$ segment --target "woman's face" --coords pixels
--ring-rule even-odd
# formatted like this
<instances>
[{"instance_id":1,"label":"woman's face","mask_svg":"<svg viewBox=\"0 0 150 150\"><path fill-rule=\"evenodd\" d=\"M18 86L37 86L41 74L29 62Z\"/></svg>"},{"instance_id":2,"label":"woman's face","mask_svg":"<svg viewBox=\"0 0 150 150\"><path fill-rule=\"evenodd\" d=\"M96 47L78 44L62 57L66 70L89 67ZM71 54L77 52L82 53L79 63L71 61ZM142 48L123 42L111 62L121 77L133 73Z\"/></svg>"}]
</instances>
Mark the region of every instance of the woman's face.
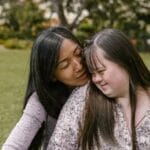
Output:
<instances>
[{"instance_id":1,"label":"woman's face","mask_svg":"<svg viewBox=\"0 0 150 150\"><path fill-rule=\"evenodd\" d=\"M107 59L104 55L104 51L100 49L97 49L94 55L94 59L93 59L95 63L96 68L92 71L92 80L98 88L99 89L107 96L113 98L125 97L128 96L129 88L129 77L127 72L122 67L115 63Z\"/></svg>"},{"instance_id":2,"label":"woman's face","mask_svg":"<svg viewBox=\"0 0 150 150\"><path fill-rule=\"evenodd\" d=\"M88 78L85 67L83 65L81 59L82 61L81 54L81 47L79 45L68 39L64 39L61 46L60 51L58 62L56 69L54 73L54 75L55 79L67 85L72 87L77 86L81 86L87 83L88 79Z\"/></svg>"}]
</instances>

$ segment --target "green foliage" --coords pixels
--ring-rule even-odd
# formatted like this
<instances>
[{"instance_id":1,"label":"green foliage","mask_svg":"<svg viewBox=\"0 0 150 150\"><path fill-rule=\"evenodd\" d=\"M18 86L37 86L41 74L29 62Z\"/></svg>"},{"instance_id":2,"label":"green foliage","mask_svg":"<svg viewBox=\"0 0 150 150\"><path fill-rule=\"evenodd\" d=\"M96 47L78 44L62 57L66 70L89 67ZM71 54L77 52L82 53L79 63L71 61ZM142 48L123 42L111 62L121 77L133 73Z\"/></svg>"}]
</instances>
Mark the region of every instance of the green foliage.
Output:
<instances>
[{"instance_id":1,"label":"green foliage","mask_svg":"<svg viewBox=\"0 0 150 150\"><path fill-rule=\"evenodd\" d=\"M104 28L117 28L121 30L127 34L130 38L137 39L137 45L138 49L142 49L150 50L147 40L150 36L148 30L150 27L150 15L149 11L150 9L149 4L149 0L131 0L114 0L95 0L93 3L93 0L54 0L50 0L49 8L50 12L56 12L59 17L61 24L66 26L72 31L76 30L76 33L80 40L87 38L92 34ZM6 0L2 2L4 3L9 2L10 6L4 9L3 11L5 15L3 17L7 20L6 25L8 28L1 32L1 27L0 30L0 38L6 39L9 38L19 38L23 39L30 38L34 38L37 33L45 28L44 23L46 21L43 16L44 16L44 11L39 9L40 2L43 3L49 1L42 0L38 3L33 2L33 0L27 0L21 1L15 0L9 1L11 0ZM67 15L74 12L75 17L70 19ZM84 17L83 13L86 9L87 14Z\"/></svg>"},{"instance_id":2,"label":"green foliage","mask_svg":"<svg viewBox=\"0 0 150 150\"><path fill-rule=\"evenodd\" d=\"M9 28L9 27L2 25L0 27L0 39L6 40L10 38L18 38L25 39L26 37L26 35L19 31L14 31L14 30Z\"/></svg>"},{"instance_id":3,"label":"green foliage","mask_svg":"<svg viewBox=\"0 0 150 150\"><path fill-rule=\"evenodd\" d=\"M61 0L63 1L56 0L57 2L56 4L58 8L60 4L68 13L72 12L76 13L76 17L74 21L74 26L72 23L67 25L68 26L75 27L79 30L77 33L78 36L79 34L79 38L87 37L90 35L89 32L84 30L84 28L81 28L82 24L85 19L84 17L79 21L79 15L81 15L83 10L85 10L89 13L85 17L92 21L92 27L87 25L87 28L92 29L91 32L96 32L104 28L117 28L121 30L127 34L130 38L135 38L137 39L144 40L144 42L138 42L139 45L135 45L139 48L146 49L148 48L148 44L146 42L147 39L143 38L141 39L141 34L147 34L148 30L150 26L150 15L149 11L150 9L149 4L149 0L132 0L132 2L129 0L95 0L93 3L93 0L79 0L77 1L73 0L67 1L69 0ZM63 10L56 9L58 10L56 10L58 14L63 13ZM64 16L59 15L61 21L64 19ZM66 19L68 19L66 14ZM75 4L78 2L78 5ZM78 23L80 24L76 23L76 22L80 22Z\"/></svg>"},{"instance_id":4,"label":"green foliage","mask_svg":"<svg viewBox=\"0 0 150 150\"><path fill-rule=\"evenodd\" d=\"M87 18L81 22L79 26L77 32L76 30L75 34L77 37L81 42L82 43L88 38L86 37L90 37L96 29L95 26L93 26L92 20L91 20Z\"/></svg>"},{"instance_id":5,"label":"green foliage","mask_svg":"<svg viewBox=\"0 0 150 150\"><path fill-rule=\"evenodd\" d=\"M44 11L39 9L38 4L33 2L32 0L19 1L13 0L15 1L9 1L9 6L11 7L5 8L3 10L6 15L5 16L6 22L7 20L6 24L9 29L9 33L7 32L6 31L8 39L9 37L29 38L33 38L37 33L38 32L43 29L43 21L45 21L44 16ZM6 38L5 35L3 35L4 38ZM3 36L2 35L0 35L1 37ZM2 33L4 34L4 32Z\"/></svg>"}]
</instances>

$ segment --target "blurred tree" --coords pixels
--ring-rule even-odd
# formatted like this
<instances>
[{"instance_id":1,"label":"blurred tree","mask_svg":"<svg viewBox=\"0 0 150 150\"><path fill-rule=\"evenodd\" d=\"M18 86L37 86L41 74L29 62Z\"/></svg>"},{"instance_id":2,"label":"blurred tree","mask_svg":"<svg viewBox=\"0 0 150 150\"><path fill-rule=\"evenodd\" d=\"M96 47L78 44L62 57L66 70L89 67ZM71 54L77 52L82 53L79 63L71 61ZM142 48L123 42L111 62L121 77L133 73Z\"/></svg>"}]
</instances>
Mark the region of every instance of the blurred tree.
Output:
<instances>
[{"instance_id":1,"label":"blurred tree","mask_svg":"<svg viewBox=\"0 0 150 150\"><path fill-rule=\"evenodd\" d=\"M94 0L96 1L90 0L38 0L38 3L34 3L35 0L1 0L0 3L1 5L8 2L10 4L9 7L5 8L5 17L7 21L7 24L12 30L21 32L33 36L36 31L42 29L41 24L44 20L44 11L40 10L38 6L40 2L41 3L50 2L49 8L50 14L49 21L55 12L58 16L60 24L67 26L71 30L76 32L78 36L82 39L86 38L92 34L103 28L117 28L122 30L132 38L140 38L140 46L142 43L146 43L147 39L150 38L150 34L147 32L150 27L150 12L149 14L150 6L150 1L148 0Z\"/></svg>"},{"instance_id":2,"label":"blurred tree","mask_svg":"<svg viewBox=\"0 0 150 150\"><path fill-rule=\"evenodd\" d=\"M80 29L85 30L83 29L85 26L86 30L85 36L87 36L87 27L89 27L89 34L91 34L91 28L93 31L93 33L103 28L118 28L122 30L131 37L133 38L137 38L142 37L142 34L148 34L146 37L150 36L147 32L147 28L150 24L150 12L149 14L150 6L150 1L148 0L94 0L96 1L90 0L46 0L51 2L51 9L53 12L57 12L57 13L62 24L66 26L72 30L77 27L79 30L78 34L82 35L83 38L84 36ZM72 19L69 14L75 14ZM86 15L84 15L85 10L86 11Z\"/></svg>"},{"instance_id":3,"label":"blurred tree","mask_svg":"<svg viewBox=\"0 0 150 150\"><path fill-rule=\"evenodd\" d=\"M3 6L3 16L5 19L5 25L8 25L6 26L12 30L9 31L15 32L16 36L18 35L23 38L32 38L36 33L37 32L43 28L42 26L42 22L45 21L44 15L44 11L39 9L38 4L39 3L35 3L31 0L27 0L21 1L16 0L10 1L11 0L6 0L5 2L1 3Z\"/></svg>"},{"instance_id":4,"label":"blurred tree","mask_svg":"<svg viewBox=\"0 0 150 150\"><path fill-rule=\"evenodd\" d=\"M51 6L50 8L52 12L56 12L60 20L60 22L61 24L66 26L71 30L72 30L78 26L80 22L84 17L83 14L85 10L85 0L46 0L51 2Z\"/></svg>"}]
</instances>

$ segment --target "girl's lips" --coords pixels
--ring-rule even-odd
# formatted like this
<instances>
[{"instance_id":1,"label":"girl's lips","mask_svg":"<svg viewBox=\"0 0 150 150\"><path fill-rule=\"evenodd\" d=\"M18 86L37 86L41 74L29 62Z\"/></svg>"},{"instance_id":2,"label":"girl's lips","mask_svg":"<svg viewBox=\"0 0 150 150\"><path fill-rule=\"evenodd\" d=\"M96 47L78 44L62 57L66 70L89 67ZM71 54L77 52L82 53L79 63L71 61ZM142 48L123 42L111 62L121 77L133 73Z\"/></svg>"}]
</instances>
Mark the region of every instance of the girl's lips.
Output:
<instances>
[{"instance_id":1,"label":"girl's lips","mask_svg":"<svg viewBox=\"0 0 150 150\"><path fill-rule=\"evenodd\" d=\"M99 85L102 86L102 87L108 84L105 84L107 83Z\"/></svg>"},{"instance_id":2,"label":"girl's lips","mask_svg":"<svg viewBox=\"0 0 150 150\"><path fill-rule=\"evenodd\" d=\"M100 84L95 84L101 89L105 89L108 84L106 83L100 83L102 84L98 83Z\"/></svg>"},{"instance_id":3,"label":"girl's lips","mask_svg":"<svg viewBox=\"0 0 150 150\"><path fill-rule=\"evenodd\" d=\"M101 85L100 85L103 90L106 90L107 89L107 85L109 84L103 84Z\"/></svg>"}]
</instances>

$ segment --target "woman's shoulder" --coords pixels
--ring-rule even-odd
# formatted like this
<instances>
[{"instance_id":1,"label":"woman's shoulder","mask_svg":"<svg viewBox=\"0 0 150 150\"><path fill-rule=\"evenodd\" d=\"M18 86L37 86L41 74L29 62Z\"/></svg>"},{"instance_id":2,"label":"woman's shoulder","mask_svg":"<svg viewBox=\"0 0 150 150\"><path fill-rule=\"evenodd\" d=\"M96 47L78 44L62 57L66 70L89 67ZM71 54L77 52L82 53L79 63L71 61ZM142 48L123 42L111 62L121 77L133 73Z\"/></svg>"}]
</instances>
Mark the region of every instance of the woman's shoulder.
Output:
<instances>
[{"instance_id":1,"label":"woman's shoulder","mask_svg":"<svg viewBox=\"0 0 150 150\"><path fill-rule=\"evenodd\" d=\"M27 106L31 105L29 106L32 108L33 106L33 108L37 107L38 109L42 109L40 108L44 109L43 105L42 105L36 92L33 92L35 93L31 93L33 94L29 97L28 102L25 108L26 110Z\"/></svg>"},{"instance_id":2,"label":"woman's shoulder","mask_svg":"<svg viewBox=\"0 0 150 150\"><path fill-rule=\"evenodd\" d=\"M36 92L34 92L29 98L28 102L24 110L24 113L31 115L34 117L38 118L40 122L41 121L42 121L46 119L47 113L43 105L42 105Z\"/></svg>"}]
</instances>

